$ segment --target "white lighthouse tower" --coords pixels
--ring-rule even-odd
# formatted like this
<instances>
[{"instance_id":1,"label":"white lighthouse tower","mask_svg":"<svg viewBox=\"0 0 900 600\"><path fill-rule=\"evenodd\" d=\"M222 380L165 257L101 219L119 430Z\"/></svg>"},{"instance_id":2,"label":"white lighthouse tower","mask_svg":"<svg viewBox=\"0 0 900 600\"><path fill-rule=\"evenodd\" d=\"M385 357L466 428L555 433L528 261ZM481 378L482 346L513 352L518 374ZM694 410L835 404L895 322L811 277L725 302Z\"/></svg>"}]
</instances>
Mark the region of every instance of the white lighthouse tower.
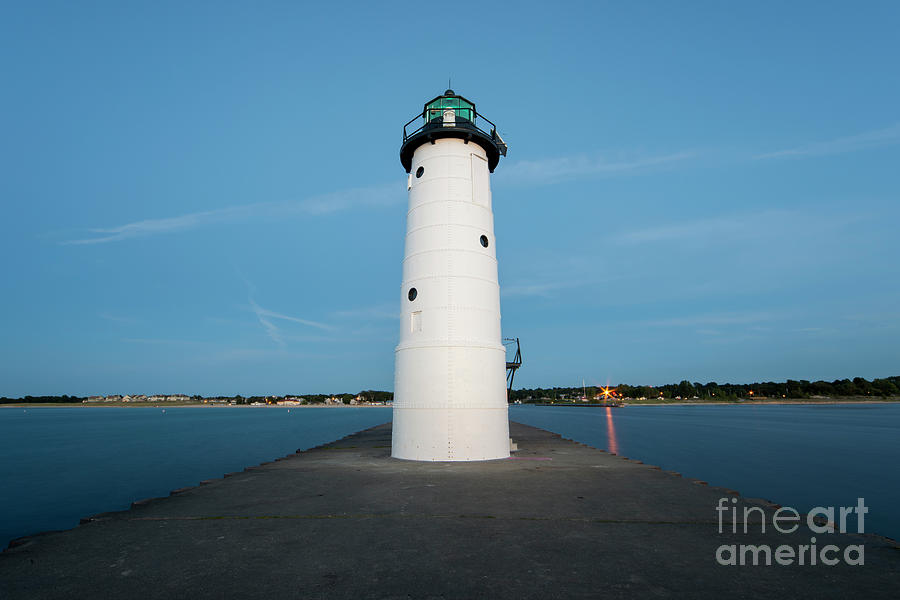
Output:
<instances>
[{"instance_id":1,"label":"white lighthouse tower","mask_svg":"<svg viewBox=\"0 0 900 600\"><path fill-rule=\"evenodd\" d=\"M504 349L501 336L499 287L489 178L507 148L492 123L477 113L473 103L449 90L425 104L423 112L405 125L400 157L408 176L409 205L401 291L402 300L400 339L396 351L392 457L425 461L471 461L507 458L510 450Z\"/></svg>"}]
</instances>

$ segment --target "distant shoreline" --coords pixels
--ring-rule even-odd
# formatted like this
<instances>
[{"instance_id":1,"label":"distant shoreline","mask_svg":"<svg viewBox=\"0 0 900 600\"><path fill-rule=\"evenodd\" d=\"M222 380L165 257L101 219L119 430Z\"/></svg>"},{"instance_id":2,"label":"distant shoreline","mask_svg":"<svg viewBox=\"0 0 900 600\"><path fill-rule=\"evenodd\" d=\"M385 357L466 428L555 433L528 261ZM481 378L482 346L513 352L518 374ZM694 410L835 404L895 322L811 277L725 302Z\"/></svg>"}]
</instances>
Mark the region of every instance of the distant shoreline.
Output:
<instances>
[{"instance_id":1,"label":"distant shoreline","mask_svg":"<svg viewBox=\"0 0 900 600\"><path fill-rule=\"evenodd\" d=\"M32 403L20 403L0 404L0 408L9 407L27 408L42 407L65 407L98 408L147 407L169 408L186 407L231 408L286 408L290 409L325 408L384 408L387 406L362 404L356 405L331 405L317 404L295 405L269 405L229 404L193 402L189 403L171 402L159 402L155 403L143 402L100 402L82 403L78 402L70 403L51 403L36 402Z\"/></svg>"},{"instance_id":2,"label":"distant shoreline","mask_svg":"<svg viewBox=\"0 0 900 600\"><path fill-rule=\"evenodd\" d=\"M744 405L820 405L843 404L888 404L900 402L900 397L891 397L876 399L849 397L845 399L795 399L761 400L727 401L686 401L682 400L669 402L631 401L625 400L623 406L687 406L710 405L727 405L731 406ZM588 403L542 403L541 406L562 406L603 408L603 405ZM523 402L522 406L529 405Z\"/></svg>"},{"instance_id":3,"label":"distant shoreline","mask_svg":"<svg viewBox=\"0 0 900 600\"><path fill-rule=\"evenodd\" d=\"M625 406L670 406L674 405L681 406L704 405L823 405L846 404L891 404L900 402L900 398L890 400L840 400L818 401L773 401L769 402L765 401L729 402L705 402L701 403L693 402L649 403L626 403Z\"/></svg>"}]
</instances>

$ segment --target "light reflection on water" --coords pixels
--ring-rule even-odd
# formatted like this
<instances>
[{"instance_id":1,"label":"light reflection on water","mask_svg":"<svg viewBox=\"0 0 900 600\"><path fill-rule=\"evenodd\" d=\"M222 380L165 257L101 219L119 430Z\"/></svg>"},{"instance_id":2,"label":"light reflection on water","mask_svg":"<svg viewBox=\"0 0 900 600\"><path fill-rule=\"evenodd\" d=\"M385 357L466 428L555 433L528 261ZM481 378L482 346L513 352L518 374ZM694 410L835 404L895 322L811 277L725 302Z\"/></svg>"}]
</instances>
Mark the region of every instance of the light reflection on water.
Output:
<instances>
[{"instance_id":1,"label":"light reflection on water","mask_svg":"<svg viewBox=\"0 0 900 600\"><path fill-rule=\"evenodd\" d=\"M615 425L611 407L605 407L607 428L607 440L608 450L614 454L618 454L619 450L615 432Z\"/></svg>"}]
</instances>

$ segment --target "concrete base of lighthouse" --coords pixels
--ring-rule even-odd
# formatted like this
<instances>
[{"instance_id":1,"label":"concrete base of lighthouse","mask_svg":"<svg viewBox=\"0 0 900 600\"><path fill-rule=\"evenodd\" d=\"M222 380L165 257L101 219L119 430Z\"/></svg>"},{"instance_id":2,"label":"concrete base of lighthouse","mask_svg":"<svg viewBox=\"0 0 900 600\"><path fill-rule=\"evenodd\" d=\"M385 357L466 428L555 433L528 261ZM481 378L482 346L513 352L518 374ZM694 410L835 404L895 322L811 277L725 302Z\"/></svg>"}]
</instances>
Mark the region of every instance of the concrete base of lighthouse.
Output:
<instances>
[{"instance_id":1,"label":"concrete base of lighthouse","mask_svg":"<svg viewBox=\"0 0 900 600\"><path fill-rule=\"evenodd\" d=\"M395 458L422 461L476 461L508 458L510 448L508 428L508 411L506 407L498 409L451 409L429 408L395 410L393 419L394 441L391 454Z\"/></svg>"},{"instance_id":2,"label":"concrete base of lighthouse","mask_svg":"<svg viewBox=\"0 0 900 600\"><path fill-rule=\"evenodd\" d=\"M510 456L508 414L504 374L505 351L502 347L419 347L414 344L397 348L395 391L393 415L392 457L401 459L424 461L479 461L506 458Z\"/></svg>"}]
</instances>

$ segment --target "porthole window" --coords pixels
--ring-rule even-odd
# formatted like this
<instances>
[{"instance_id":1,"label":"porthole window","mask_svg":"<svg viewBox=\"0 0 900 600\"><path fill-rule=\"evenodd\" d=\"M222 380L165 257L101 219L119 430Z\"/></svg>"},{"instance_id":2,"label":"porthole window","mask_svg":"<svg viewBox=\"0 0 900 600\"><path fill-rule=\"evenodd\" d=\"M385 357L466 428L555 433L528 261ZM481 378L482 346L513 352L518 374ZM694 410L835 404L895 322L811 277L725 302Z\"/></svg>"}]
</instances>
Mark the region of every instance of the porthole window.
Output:
<instances>
[{"instance_id":1,"label":"porthole window","mask_svg":"<svg viewBox=\"0 0 900 600\"><path fill-rule=\"evenodd\" d=\"M489 241L487 237L488 236L482 235L480 237L480 242L483 247L486 248L489 246Z\"/></svg>"},{"instance_id":2,"label":"porthole window","mask_svg":"<svg viewBox=\"0 0 900 600\"><path fill-rule=\"evenodd\" d=\"M413 301L415 300L417 296L417 291L415 287L409 289L408 296L409 301Z\"/></svg>"},{"instance_id":3,"label":"porthole window","mask_svg":"<svg viewBox=\"0 0 900 600\"><path fill-rule=\"evenodd\" d=\"M424 173L424 167L420 166L416 171L416 178L421 178Z\"/></svg>"}]
</instances>

